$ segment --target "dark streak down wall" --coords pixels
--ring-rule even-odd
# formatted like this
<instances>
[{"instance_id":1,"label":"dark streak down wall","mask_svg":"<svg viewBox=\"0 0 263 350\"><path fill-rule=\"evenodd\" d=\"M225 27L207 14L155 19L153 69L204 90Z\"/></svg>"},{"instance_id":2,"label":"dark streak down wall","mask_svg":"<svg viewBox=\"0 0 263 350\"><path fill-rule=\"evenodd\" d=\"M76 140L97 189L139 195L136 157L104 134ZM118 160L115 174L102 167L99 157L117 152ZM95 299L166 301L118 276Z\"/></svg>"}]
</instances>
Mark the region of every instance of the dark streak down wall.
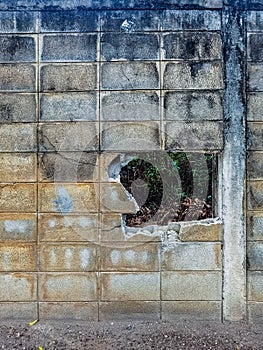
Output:
<instances>
[{"instance_id":1,"label":"dark streak down wall","mask_svg":"<svg viewBox=\"0 0 263 350\"><path fill-rule=\"evenodd\" d=\"M111 181L107 170L111 162L123 153L183 149L187 151L209 151L224 154L233 115L229 115L224 90L232 80L225 68L232 58L227 58L228 36L222 24L222 13L229 11L229 6L220 0L120 1L2 1L0 5L0 258L0 318L23 319L111 320L116 319L165 319L238 320L246 318L246 313L235 311L235 302L244 297L243 291L224 306L224 301L236 286L229 285L228 273L223 273L223 258L225 268L231 271L231 255L221 222L184 224L157 228L157 235L151 237L144 232L130 238L125 237L121 227L122 214L134 212L135 208L119 183ZM236 11L245 17L248 31L247 108L247 210L243 210L243 217L247 217L247 254L248 270L247 283L241 254L240 271L234 266L235 277L247 290L248 318L257 322L263 322L263 146L262 142L263 70L263 12L260 4L252 0L243 6L242 1L230 2L230 16L235 17ZM242 208L246 185L229 204L221 201L225 194L222 186L218 191L218 215L227 225L238 201ZM245 115L245 85L239 88L241 121L239 127L242 131ZM242 81L246 73L246 53L244 45L240 65L241 77L233 76L233 81ZM178 242L164 242L164 236L179 234ZM243 218L241 224L243 232L227 232L236 237L245 233ZM219 180L224 178L221 161L219 156ZM244 241L239 248L246 258L246 249ZM234 162L225 158L230 173ZM235 135L231 134L229 143L235 144ZM241 163L245 157L240 149ZM242 170L239 180L245 180ZM228 191L232 183L223 186ZM247 41L241 37L242 46Z\"/></svg>"}]
</instances>

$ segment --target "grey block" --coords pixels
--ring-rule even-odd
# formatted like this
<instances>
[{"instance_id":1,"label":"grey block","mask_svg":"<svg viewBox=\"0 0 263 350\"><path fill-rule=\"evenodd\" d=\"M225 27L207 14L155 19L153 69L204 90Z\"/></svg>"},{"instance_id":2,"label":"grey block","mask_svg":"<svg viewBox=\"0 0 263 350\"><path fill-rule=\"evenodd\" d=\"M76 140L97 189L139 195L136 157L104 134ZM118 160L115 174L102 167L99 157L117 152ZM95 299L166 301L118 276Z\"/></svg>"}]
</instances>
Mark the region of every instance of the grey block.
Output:
<instances>
[{"instance_id":1,"label":"grey block","mask_svg":"<svg viewBox=\"0 0 263 350\"><path fill-rule=\"evenodd\" d=\"M101 30L107 32L124 32L145 31L158 31L159 25L159 12L155 10L149 11L139 11L141 10L134 11L130 11L132 10L127 11L121 10L123 11L108 11L103 13L102 20Z\"/></svg>"},{"instance_id":2,"label":"grey block","mask_svg":"<svg viewBox=\"0 0 263 350\"><path fill-rule=\"evenodd\" d=\"M162 269L165 270L222 270L221 251L221 243L177 243L172 250L169 250L162 253Z\"/></svg>"},{"instance_id":3,"label":"grey block","mask_svg":"<svg viewBox=\"0 0 263 350\"><path fill-rule=\"evenodd\" d=\"M41 11L41 32L93 32L98 30L98 13L93 11L87 11L79 9L74 10L54 11Z\"/></svg>"},{"instance_id":4,"label":"grey block","mask_svg":"<svg viewBox=\"0 0 263 350\"><path fill-rule=\"evenodd\" d=\"M250 122L248 123L247 134L247 146L248 150L263 150L263 123L256 123Z\"/></svg>"},{"instance_id":5,"label":"grey block","mask_svg":"<svg viewBox=\"0 0 263 350\"><path fill-rule=\"evenodd\" d=\"M166 145L166 149L172 150L172 149L195 150L217 150L223 148L223 137L222 122L216 122L210 121L208 122L191 123L177 122L167 122L165 130Z\"/></svg>"},{"instance_id":6,"label":"grey block","mask_svg":"<svg viewBox=\"0 0 263 350\"><path fill-rule=\"evenodd\" d=\"M250 322L257 324L263 324L263 302L248 302L248 317Z\"/></svg>"},{"instance_id":7,"label":"grey block","mask_svg":"<svg viewBox=\"0 0 263 350\"><path fill-rule=\"evenodd\" d=\"M156 320L157 322L160 318L160 303L151 301L125 301L120 302L116 301L117 302L101 302L99 312L99 321L126 321L130 320L135 321L151 321Z\"/></svg>"},{"instance_id":8,"label":"grey block","mask_svg":"<svg viewBox=\"0 0 263 350\"><path fill-rule=\"evenodd\" d=\"M97 127L96 123L92 122L72 122L70 123L47 123L40 125L39 132L39 147L40 151L80 151L84 152L85 151L96 150L98 146L98 140Z\"/></svg>"},{"instance_id":9,"label":"grey block","mask_svg":"<svg viewBox=\"0 0 263 350\"><path fill-rule=\"evenodd\" d=\"M263 92L256 92L258 93L253 92L255 93L250 93L248 96L248 111L247 120L252 121L263 121Z\"/></svg>"},{"instance_id":10,"label":"grey block","mask_svg":"<svg viewBox=\"0 0 263 350\"><path fill-rule=\"evenodd\" d=\"M25 64L0 64L0 77L1 75L0 84L0 90L5 91L24 91L31 92L36 90L35 75L35 68L33 65Z\"/></svg>"},{"instance_id":11,"label":"grey block","mask_svg":"<svg viewBox=\"0 0 263 350\"><path fill-rule=\"evenodd\" d=\"M97 35L93 34L59 34L55 35L43 35L42 51L41 56L42 61L49 61L58 62L62 61L67 62L74 61L96 61L97 53Z\"/></svg>"},{"instance_id":12,"label":"grey block","mask_svg":"<svg viewBox=\"0 0 263 350\"><path fill-rule=\"evenodd\" d=\"M36 274L32 273L11 273L7 274L0 274L0 297L1 301L14 302L36 301L37 295L37 278Z\"/></svg>"},{"instance_id":13,"label":"grey block","mask_svg":"<svg viewBox=\"0 0 263 350\"><path fill-rule=\"evenodd\" d=\"M209 62L203 61L205 62L185 62L167 63L164 70L164 81L163 85L164 89L191 89L195 90L204 89L214 90L223 88L223 70L222 63L218 61Z\"/></svg>"},{"instance_id":14,"label":"grey block","mask_svg":"<svg viewBox=\"0 0 263 350\"><path fill-rule=\"evenodd\" d=\"M186 10L166 10L162 12L161 19L161 26L162 30L167 30L171 31L176 30L208 30L213 31L221 29L221 16L219 11L206 11L190 10L192 11Z\"/></svg>"},{"instance_id":15,"label":"grey block","mask_svg":"<svg viewBox=\"0 0 263 350\"><path fill-rule=\"evenodd\" d=\"M204 321L221 322L221 302L219 301L162 301L162 320L170 320L177 321L181 322L186 320L193 321L193 320L200 321Z\"/></svg>"},{"instance_id":16,"label":"grey block","mask_svg":"<svg viewBox=\"0 0 263 350\"><path fill-rule=\"evenodd\" d=\"M43 121L96 121L96 111L97 97L96 93L64 93L46 94L42 94L40 102L40 119Z\"/></svg>"},{"instance_id":17,"label":"grey block","mask_svg":"<svg viewBox=\"0 0 263 350\"><path fill-rule=\"evenodd\" d=\"M253 271L249 272L248 273L248 301L253 301L262 302L263 300L263 292L262 288L263 282L263 271Z\"/></svg>"},{"instance_id":18,"label":"grey block","mask_svg":"<svg viewBox=\"0 0 263 350\"><path fill-rule=\"evenodd\" d=\"M78 91L95 90L97 87L97 72L96 65L89 64L81 65L72 64L68 65L63 65L45 65L41 67L41 91Z\"/></svg>"},{"instance_id":19,"label":"grey block","mask_svg":"<svg viewBox=\"0 0 263 350\"><path fill-rule=\"evenodd\" d=\"M263 242L263 213L254 213L250 215L248 219L248 239L251 240L262 240Z\"/></svg>"},{"instance_id":20,"label":"grey block","mask_svg":"<svg viewBox=\"0 0 263 350\"><path fill-rule=\"evenodd\" d=\"M223 114L222 99L221 94L216 92L212 93L202 92L203 93L189 92L166 92L164 95L164 116L165 120L180 120L193 121L216 120L223 120Z\"/></svg>"},{"instance_id":21,"label":"grey block","mask_svg":"<svg viewBox=\"0 0 263 350\"><path fill-rule=\"evenodd\" d=\"M76 322L81 321L90 322L94 322L98 321L98 302L39 302L39 316L40 320L47 321L55 321Z\"/></svg>"},{"instance_id":22,"label":"grey block","mask_svg":"<svg viewBox=\"0 0 263 350\"><path fill-rule=\"evenodd\" d=\"M252 63L248 64L248 77L249 91L263 91L263 65L259 63L257 64L250 64Z\"/></svg>"},{"instance_id":23,"label":"grey block","mask_svg":"<svg viewBox=\"0 0 263 350\"><path fill-rule=\"evenodd\" d=\"M0 52L0 62L32 62L36 61L35 40L33 37L26 36L10 35L0 36L0 45L1 49Z\"/></svg>"},{"instance_id":24,"label":"grey block","mask_svg":"<svg viewBox=\"0 0 263 350\"><path fill-rule=\"evenodd\" d=\"M36 12L24 11L1 11L0 14L0 33L32 33L36 31Z\"/></svg>"},{"instance_id":25,"label":"grey block","mask_svg":"<svg viewBox=\"0 0 263 350\"><path fill-rule=\"evenodd\" d=\"M263 180L263 153L259 152L248 152L247 155L247 173L249 178L252 179L259 179Z\"/></svg>"},{"instance_id":26,"label":"grey block","mask_svg":"<svg viewBox=\"0 0 263 350\"><path fill-rule=\"evenodd\" d=\"M168 301L169 300L177 300L181 301L186 300L221 300L222 296L221 294L222 286L222 273L220 272L203 271L175 272L166 271L162 273L162 300Z\"/></svg>"},{"instance_id":27,"label":"grey block","mask_svg":"<svg viewBox=\"0 0 263 350\"><path fill-rule=\"evenodd\" d=\"M159 99L158 92L151 91L153 92L108 92L102 93L101 112L102 110L102 119L108 121L137 121L158 120L160 119L159 110Z\"/></svg>"},{"instance_id":28,"label":"grey block","mask_svg":"<svg viewBox=\"0 0 263 350\"><path fill-rule=\"evenodd\" d=\"M108 33L102 35L101 42L101 50L102 60L108 61L121 60L159 60L159 47L158 36L154 34L132 33Z\"/></svg>"},{"instance_id":29,"label":"grey block","mask_svg":"<svg viewBox=\"0 0 263 350\"><path fill-rule=\"evenodd\" d=\"M0 94L0 123L21 122L31 122L36 121L36 96L32 94L10 94Z\"/></svg>"},{"instance_id":30,"label":"grey block","mask_svg":"<svg viewBox=\"0 0 263 350\"><path fill-rule=\"evenodd\" d=\"M105 63L102 65L101 78L101 85L102 89L109 90L122 90L145 89L159 89L159 76L157 64L152 62L112 62L110 63Z\"/></svg>"},{"instance_id":31,"label":"grey block","mask_svg":"<svg viewBox=\"0 0 263 350\"><path fill-rule=\"evenodd\" d=\"M263 62L263 33L258 33L254 34L249 34L248 37L248 60L252 61L253 62Z\"/></svg>"},{"instance_id":32,"label":"grey block","mask_svg":"<svg viewBox=\"0 0 263 350\"><path fill-rule=\"evenodd\" d=\"M256 241L258 242L250 242L248 243L247 252L248 264L249 270L263 270L263 242Z\"/></svg>"},{"instance_id":33,"label":"grey block","mask_svg":"<svg viewBox=\"0 0 263 350\"><path fill-rule=\"evenodd\" d=\"M101 148L104 150L117 150L115 151L124 150L131 151L135 150L139 150L143 151L148 150L156 150L160 149L159 142L159 127L158 123L147 123L129 122L119 123L103 123L102 126Z\"/></svg>"},{"instance_id":34,"label":"grey block","mask_svg":"<svg viewBox=\"0 0 263 350\"><path fill-rule=\"evenodd\" d=\"M0 307L1 311L0 319L2 322L5 321L18 322L16 321L31 322L38 318L38 312L37 303L35 302L3 302L5 303L0 303Z\"/></svg>"},{"instance_id":35,"label":"grey block","mask_svg":"<svg viewBox=\"0 0 263 350\"><path fill-rule=\"evenodd\" d=\"M95 180L95 172L94 174L97 158L97 154L92 152L91 153L83 152L76 152L69 153L62 152L64 153L45 153L39 155L39 168L41 175L41 179L45 181L78 182L82 182Z\"/></svg>"},{"instance_id":36,"label":"grey block","mask_svg":"<svg viewBox=\"0 0 263 350\"><path fill-rule=\"evenodd\" d=\"M253 210L263 210L263 181L250 181L248 184L248 192L247 197L248 205L248 209Z\"/></svg>"},{"instance_id":37,"label":"grey block","mask_svg":"<svg viewBox=\"0 0 263 350\"><path fill-rule=\"evenodd\" d=\"M2 124L0 130L0 148L1 152L16 152L14 151L23 152L27 152L36 151L36 135L37 137L36 125L30 124Z\"/></svg>"},{"instance_id":38,"label":"grey block","mask_svg":"<svg viewBox=\"0 0 263 350\"><path fill-rule=\"evenodd\" d=\"M247 27L248 31L263 31L263 11L248 11L247 16Z\"/></svg>"},{"instance_id":39,"label":"grey block","mask_svg":"<svg viewBox=\"0 0 263 350\"><path fill-rule=\"evenodd\" d=\"M222 53L222 48L221 35L214 33L194 33L185 32L183 33L176 33L168 34L164 36L164 41L165 59L183 59L206 60L221 59Z\"/></svg>"}]
</instances>

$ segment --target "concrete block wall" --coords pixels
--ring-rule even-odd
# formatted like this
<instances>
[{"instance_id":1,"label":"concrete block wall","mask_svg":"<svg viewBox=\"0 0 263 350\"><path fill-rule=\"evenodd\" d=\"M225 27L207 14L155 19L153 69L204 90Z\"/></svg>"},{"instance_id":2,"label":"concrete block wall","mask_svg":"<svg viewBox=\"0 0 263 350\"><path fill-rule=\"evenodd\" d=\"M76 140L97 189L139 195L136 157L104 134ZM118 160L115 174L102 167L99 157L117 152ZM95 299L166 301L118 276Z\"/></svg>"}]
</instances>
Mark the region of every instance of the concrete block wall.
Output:
<instances>
[{"instance_id":1,"label":"concrete block wall","mask_svg":"<svg viewBox=\"0 0 263 350\"><path fill-rule=\"evenodd\" d=\"M250 319L256 322L263 322L263 224L263 142L263 118L262 114L263 102L262 76L263 62L263 29L262 27L263 11L248 11L248 31L247 35L248 45L247 60L248 58L248 80L247 89L248 111L247 110L248 129L247 140L248 140L247 163L248 182L247 183L247 234L248 244L247 248L248 282L247 286L248 290L248 311Z\"/></svg>"},{"instance_id":2,"label":"concrete block wall","mask_svg":"<svg viewBox=\"0 0 263 350\"><path fill-rule=\"evenodd\" d=\"M222 158L228 131L229 119L225 89L228 78L225 29L222 17L229 7L220 0L187 0L151 2L139 1L86 1L78 0L63 2L55 0L44 1L1 1L0 8L0 161L0 318L23 319L111 320L118 319L194 319L203 320L242 319L245 315L224 316L223 302L236 285L227 287L228 275L224 269L231 258L224 242L225 231L221 220L174 224L163 226L150 225L141 229L123 228L123 214L134 213L137 206L116 180L118 171L129 157L151 155L157 151L166 158L166 152L180 150L197 152L195 157L206 152L218 154L219 184L217 198L217 213L226 223L234 208L232 201L222 206ZM251 320L260 321L262 296L261 262L262 252L260 244L262 207L260 190L262 137L260 118L260 83L255 72L260 68L260 23L256 4L251 0L247 9L240 3L231 6L248 15L248 70L249 74L248 103L248 238L248 260L250 264L247 283L249 316ZM235 236L242 233L236 227L226 233ZM236 310L234 302L230 301L227 307ZM237 201L243 205L241 192ZM231 168L234 162L225 158Z\"/></svg>"}]
</instances>

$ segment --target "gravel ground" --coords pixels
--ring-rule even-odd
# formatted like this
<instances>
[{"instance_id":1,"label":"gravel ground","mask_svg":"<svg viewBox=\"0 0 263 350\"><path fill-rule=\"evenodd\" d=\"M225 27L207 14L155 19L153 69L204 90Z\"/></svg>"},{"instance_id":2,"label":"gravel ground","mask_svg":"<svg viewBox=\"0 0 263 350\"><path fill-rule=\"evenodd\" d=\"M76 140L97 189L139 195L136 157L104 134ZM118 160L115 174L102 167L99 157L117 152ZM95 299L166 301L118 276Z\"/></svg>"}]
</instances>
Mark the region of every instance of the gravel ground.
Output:
<instances>
[{"instance_id":1,"label":"gravel ground","mask_svg":"<svg viewBox=\"0 0 263 350\"><path fill-rule=\"evenodd\" d=\"M33 349L39 350L72 349L94 349L98 350L117 349L138 349L149 350L153 349L160 350L173 349L196 349L239 350L244 349L248 350L263 349L263 325L233 324L215 324L204 322L179 322L181 323L159 321L161 322L109 322L77 324L55 323L39 322L32 326L25 324L14 324L9 323L0 325L0 349L18 349L22 350Z\"/></svg>"}]
</instances>

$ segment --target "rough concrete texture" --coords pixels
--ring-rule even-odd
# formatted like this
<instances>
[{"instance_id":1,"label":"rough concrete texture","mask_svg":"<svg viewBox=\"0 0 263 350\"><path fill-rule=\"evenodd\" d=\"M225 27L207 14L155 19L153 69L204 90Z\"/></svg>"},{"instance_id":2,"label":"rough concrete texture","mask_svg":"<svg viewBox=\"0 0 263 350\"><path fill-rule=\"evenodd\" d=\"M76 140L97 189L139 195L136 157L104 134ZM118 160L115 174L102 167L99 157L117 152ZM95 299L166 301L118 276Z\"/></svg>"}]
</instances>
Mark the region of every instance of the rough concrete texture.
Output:
<instances>
[{"instance_id":1,"label":"rough concrete texture","mask_svg":"<svg viewBox=\"0 0 263 350\"><path fill-rule=\"evenodd\" d=\"M262 6L258 1L186 0L148 1L144 0L102 1L71 0L65 1L5 0L0 3L0 292L1 317L21 319L21 312L28 319L80 321L139 319L144 320L214 320L262 322L262 247L263 235L262 137L263 45ZM149 158L158 150L165 159L167 151L193 153L192 164L200 160L204 153L214 153L217 163L213 180L213 219L191 222L169 223L164 227L148 221L143 227L126 227L124 215L138 211L138 205L119 182L119 171L133 158ZM170 186L166 182L166 170L161 171L164 188L164 199L170 192ZM245 217L247 217L247 246L246 250ZM246 280L246 261L249 276ZM245 184L245 172L249 180Z\"/></svg>"}]
</instances>

